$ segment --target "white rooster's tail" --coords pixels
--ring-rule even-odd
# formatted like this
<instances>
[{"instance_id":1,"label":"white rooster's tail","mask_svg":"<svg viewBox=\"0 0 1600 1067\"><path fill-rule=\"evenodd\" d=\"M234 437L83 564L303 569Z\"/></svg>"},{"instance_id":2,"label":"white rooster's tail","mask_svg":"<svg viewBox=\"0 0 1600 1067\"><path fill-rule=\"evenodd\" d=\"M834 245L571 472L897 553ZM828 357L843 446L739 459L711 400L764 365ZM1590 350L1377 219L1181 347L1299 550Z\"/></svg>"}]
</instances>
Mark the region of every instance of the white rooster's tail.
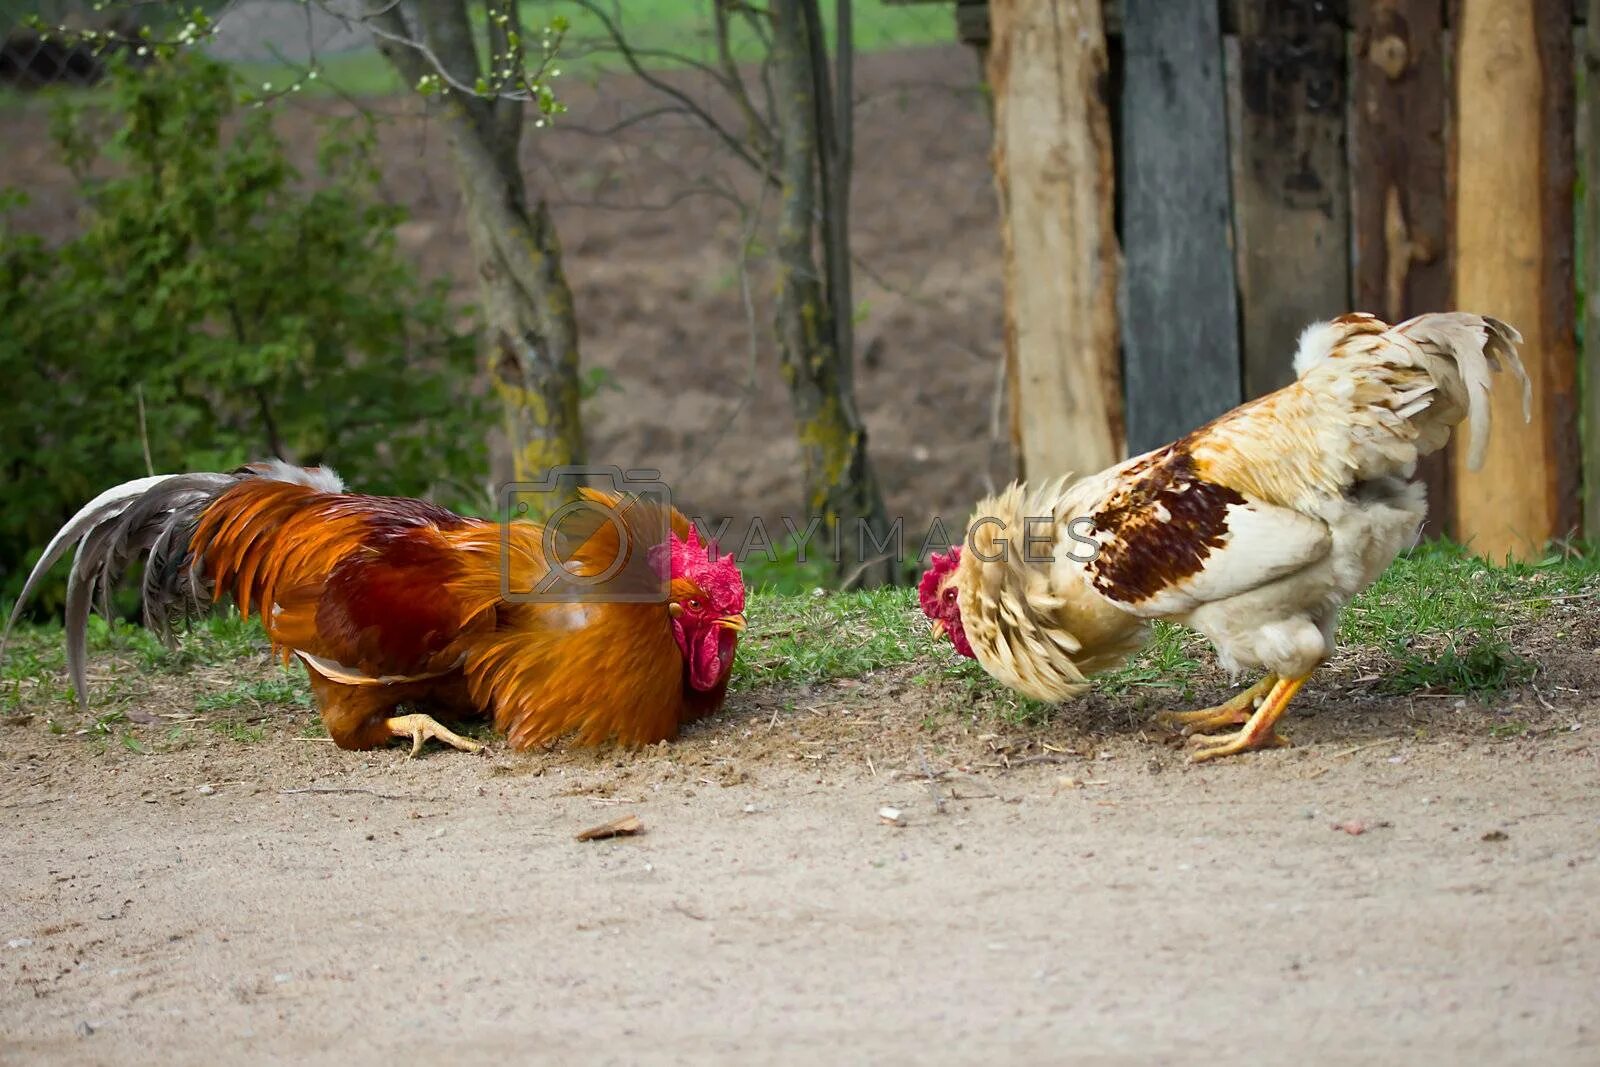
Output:
<instances>
[{"instance_id":1,"label":"white rooster's tail","mask_svg":"<svg viewBox=\"0 0 1600 1067\"><path fill-rule=\"evenodd\" d=\"M1531 421L1531 385L1516 347L1523 339L1515 328L1495 318L1462 312L1423 314L1396 326L1389 333L1405 339L1423 354L1427 371L1445 397L1465 407L1468 429L1467 454L1469 468L1476 470L1481 466L1489 440L1491 372L1508 369L1521 385L1523 421ZM1459 413L1452 419L1441 404L1437 414L1450 419L1441 429L1445 431L1460 418Z\"/></svg>"},{"instance_id":2,"label":"white rooster's tail","mask_svg":"<svg viewBox=\"0 0 1600 1067\"><path fill-rule=\"evenodd\" d=\"M1371 315L1359 313L1311 326L1302 334L1295 362L1296 373L1308 384L1358 376L1368 388L1340 388L1341 395L1378 416L1375 428L1406 452L1424 456L1444 448L1454 427L1465 418L1468 424L1467 459L1472 470L1481 466L1488 444L1492 373L1507 369L1521 385L1524 421L1531 420L1531 386L1516 347L1523 339L1517 329L1495 318L1464 312L1424 313L1391 328ZM1409 432L1397 433L1392 421L1396 416L1409 426Z\"/></svg>"}]
</instances>

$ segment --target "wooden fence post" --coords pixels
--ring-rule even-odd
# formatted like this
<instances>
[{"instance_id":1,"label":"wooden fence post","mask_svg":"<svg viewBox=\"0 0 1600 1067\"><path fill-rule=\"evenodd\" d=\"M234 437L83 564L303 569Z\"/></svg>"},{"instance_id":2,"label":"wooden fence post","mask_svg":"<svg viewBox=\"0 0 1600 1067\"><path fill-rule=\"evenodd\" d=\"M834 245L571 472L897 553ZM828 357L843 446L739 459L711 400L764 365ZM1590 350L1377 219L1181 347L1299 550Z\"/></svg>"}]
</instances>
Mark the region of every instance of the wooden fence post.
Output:
<instances>
[{"instance_id":1,"label":"wooden fence post","mask_svg":"<svg viewBox=\"0 0 1600 1067\"><path fill-rule=\"evenodd\" d=\"M1232 144L1234 163L1234 231L1237 243L1245 399L1261 396L1294 381L1292 362L1299 333L1312 321L1331 318L1349 311L1350 229L1346 137L1346 39L1340 13L1324 0L1237 0L1239 121Z\"/></svg>"},{"instance_id":2,"label":"wooden fence post","mask_svg":"<svg viewBox=\"0 0 1600 1067\"><path fill-rule=\"evenodd\" d=\"M1118 365L1117 276L1112 143L1106 100L1107 54L1099 0L991 0L988 75L994 99L995 132L993 166L1001 206L1004 253L1005 346L1010 374L1014 444L1024 475L1034 478L1099 471L1123 456L1122 401Z\"/></svg>"},{"instance_id":3,"label":"wooden fence post","mask_svg":"<svg viewBox=\"0 0 1600 1067\"><path fill-rule=\"evenodd\" d=\"M1125 264L1124 349L1128 445L1136 453L1165 444L1242 401L1234 261L1231 249L1231 219L1221 40L1217 0L1126 0L1123 7L1125 75L1121 110Z\"/></svg>"},{"instance_id":4,"label":"wooden fence post","mask_svg":"<svg viewBox=\"0 0 1600 1067\"><path fill-rule=\"evenodd\" d=\"M1373 312L1391 322L1450 307L1451 292L1448 238L1446 123L1448 96L1445 71L1443 0L1356 0L1352 9L1351 109L1352 207L1354 223L1353 309ZM1429 517L1423 533L1428 537L1450 536L1454 507L1449 456L1440 452L1419 464L1419 475L1428 487Z\"/></svg>"},{"instance_id":5,"label":"wooden fence post","mask_svg":"<svg viewBox=\"0 0 1600 1067\"><path fill-rule=\"evenodd\" d=\"M1520 395L1508 379L1500 379L1494 392L1492 440L1481 472L1464 471L1465 449L1456 450L1456 526L1459 536L1487 559L1536 558L1549 538L1566 536L1578 528L1579 448L1576 425L1573 248L1574 137L1572 4L1555 0L1453 0L1454 92L1452 158L1454 177L1455 306L1507 319L1524 334L1523 356L1534 390L1533 420L1523 424Z\"/></svg>"}]
</instances>

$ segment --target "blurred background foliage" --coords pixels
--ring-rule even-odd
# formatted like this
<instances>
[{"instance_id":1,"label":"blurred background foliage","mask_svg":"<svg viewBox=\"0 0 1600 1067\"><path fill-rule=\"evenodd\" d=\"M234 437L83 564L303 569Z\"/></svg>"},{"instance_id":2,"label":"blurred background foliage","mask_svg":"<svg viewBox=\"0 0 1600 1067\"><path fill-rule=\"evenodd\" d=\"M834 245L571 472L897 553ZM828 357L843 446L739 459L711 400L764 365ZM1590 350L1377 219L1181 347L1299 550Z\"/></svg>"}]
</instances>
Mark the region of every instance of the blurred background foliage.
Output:
<instances>
[{"instance_id":1,"label":"blurred background foliage","mask_svg":"<svg viewBox=\"0 0 1600 1067\"><path fill-rule=\"evenodd\" d=\"M476 479L486 468L481 402L473 393L475 354L471 315L447 303L444 284L426 284L396 249L394 233L405 212L379 196L371 127L359 119L328 123L322 132L315 175L300 175L288 162L266 110L240 109L241 84L232 69L193 51L137 67L118 65L92 111L65 97L54 106L52 133L57 153L76 178L83 214L80 233L53 247L13 224L21 191L0 193L0 463L7 499L0 516L0 602L14 596L43 543L76 508L108 486L152 471L223 470L272 453L302 464L328 463L368 492L431 495L452 506L481 509L486 487L466 481L440 482L441 471Z\"/></svg>"}]
</instances>

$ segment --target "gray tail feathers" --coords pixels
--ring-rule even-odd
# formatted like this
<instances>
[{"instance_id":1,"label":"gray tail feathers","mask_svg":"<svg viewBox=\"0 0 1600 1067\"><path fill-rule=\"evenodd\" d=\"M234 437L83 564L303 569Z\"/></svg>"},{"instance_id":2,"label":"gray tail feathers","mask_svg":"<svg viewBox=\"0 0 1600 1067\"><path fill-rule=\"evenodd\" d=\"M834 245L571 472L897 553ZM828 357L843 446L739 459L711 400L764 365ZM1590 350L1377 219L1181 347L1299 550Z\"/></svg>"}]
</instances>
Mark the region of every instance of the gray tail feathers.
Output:
<instances>
[{"instance_id":1,"label":"gray tail feathers","mask_svg":"<svg viewBox=\"0 0 1600 1067\"><path fill-rule=\"evenodd\" d=\"M1531 420L1531 385L1516 348L1523 338L1514 327L1491 317L1462 312L1424 314L1400 324L1393 329L1417 345L1430 358L1429 371L1445 394L1464 406L1468 425L1468 464L1473 470L1480 467L1486 452L1489 434L1491 373L1508 369L1521 385L1524 422Z\"/></svg>"},{"instance_id":2,"label":"gray tail feathers","mask_svg":"<svg viewBox=\"0 0 1600 1067\"><path fill-rule=\"evenodd\" d=\"M340 492L344 487L333 470L297 468L277 460L245 466L231 473L191 473L140 478L109 489L88 503L56 534L29 575L0 636L0 660L9 633L45 575L75 544L77 549L69 575L65 615L68 670L80 704L86 704L86 656L88 615L97 600L102 616L109 616L110 593L135 558L146 558L142 589L144 623L170 646L173 642L173 622L185 624L208 610L214 598L202 575L188 565L190 541L202 513L225 491L243 479L261 477L302 483L327 492Z\"/></svg>"},{"instance_id":3,"label":"gray tail feathers","mask_svg":"<svg viewBox=\"0 0 1600 1067\"><path fill-rule=\"evenodd\" d=\"M210 603L209 592L198 588L198 579L183 566L189 541L200 515L213 500L242 477L235 474L197 473L141 478L105 491L80 510L53 538L28 577L0 636L0 657L10 631L49 570L73 547L77 547L68 580L65 618L68 670L80 704L86 703L86 654L88 617L97 600L103 617L109 615L110 592L134 559L148 554L143 584L144 623L170 645L174 615L186 622Z\"/></svg>"}]
</instances>

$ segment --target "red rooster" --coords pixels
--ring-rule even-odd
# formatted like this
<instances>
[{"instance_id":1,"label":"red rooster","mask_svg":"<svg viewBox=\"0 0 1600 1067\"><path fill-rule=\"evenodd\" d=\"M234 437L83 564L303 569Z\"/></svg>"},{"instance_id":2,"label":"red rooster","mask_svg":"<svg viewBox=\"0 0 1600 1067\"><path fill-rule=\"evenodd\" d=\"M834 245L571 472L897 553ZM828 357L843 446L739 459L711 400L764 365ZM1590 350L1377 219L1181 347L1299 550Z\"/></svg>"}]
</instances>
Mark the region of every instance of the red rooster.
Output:
<instances>
[{"instance_id":1,"label":"red rooster","mask_svg":"<svg viewBox=\"0 0 1600 1067\"><path fill-rule=\"evenodd\" d=\"M723 703L739 634L744 628L744 588L734 559L701 544L691 523L677 510L637 498L580 489L586 500L609 516L559 566L573 575L598 575L650 540L647 530L670 528L667 543L649 548L649 563L666 584L665 600L654 602L522 602L506 590L531 590L553 567L542 526L469 519L422 500L348 494L336 473L271 461L226 474L200 473L143 478L103 492L58 532L33 570L12 613L12 623L46 571L76 542L66 608L69 671L80 701L85 701L86 624L97 590L104 614L110 587L135 557L146 555L143 595L146 624L170 644L174 617L184 621L229 594L243 615L258 612L275 649L304 662L327 731L343 749L371 749L396 738L410 739L412 756L429 737L469 752L483 747L421 713L395 714L401 704L430 706L456 716L489 716L514 748L525 749L571 735L581 744L644 745L676 736L680 726L712 713Z\"/></svg>"}]
</instances>

